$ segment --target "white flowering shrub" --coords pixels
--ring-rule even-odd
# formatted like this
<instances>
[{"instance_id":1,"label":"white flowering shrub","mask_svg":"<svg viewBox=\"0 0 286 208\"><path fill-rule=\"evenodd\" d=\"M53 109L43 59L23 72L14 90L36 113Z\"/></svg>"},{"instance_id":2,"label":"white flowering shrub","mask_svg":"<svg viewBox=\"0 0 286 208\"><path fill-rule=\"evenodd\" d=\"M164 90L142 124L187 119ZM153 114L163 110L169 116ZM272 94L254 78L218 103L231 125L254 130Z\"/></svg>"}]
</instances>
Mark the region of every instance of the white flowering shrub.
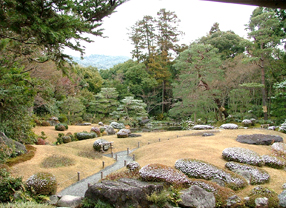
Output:
<instances>
[{"instance_id":1,"label":"white flowering shrub","mask_svg":"<svg viewBox=\"0 0 286 208\"><path fill-rule=\"evenodd\" d=\"M281 142L276 142L272 144L271 147L273 151L277 152L281 152L282 154L286 154L286 144Z\"/></svg>"},{"instance_id":2,"label":"white flowering shrub","mask_svg":"<svg viewBox=\"0 0 286 208\"><path fill-rule=\"evenodd\" d=\"M129 162L126 167L128 170L133 171L138 171L140 168L140 166L138 162L132 161L134 162Z\"/></svg>"},{"instance_id":3,"label":"white flowering shrub","mask_svg":"<svg viewBox=\"0 0 286 208\"><path fill-rule=\"evenodd\" d=\"M187 176L181 172L180 171L168 166L160 164L150 164L143 167L139 170L140 177L145 181L163 182L167 182L173 184L180 185L186 185L190 183L190 182Z\"/></svg>"},{"instance_id":4,"label":"white flowering shrub","mask_svg":"<svg viewBox=\"0 0 286 208\"><path fill-rule=\"evenodd\" d=\"M188 176L188 177L208 180L215 179L223 181L226 185L226 187L228 187L234 190L237 190L245 187L247 184L246 180L244 179L240 176L234 173L225 171L213 165L207 163L203 161L191 159L178 159L175 164L175 168L180 170Z\"/></svg>"},{"instance_id":5,"label":"white flowering shrub","mask_svg":"<svg viewBox=\"0 0 286 208\"><path fill-rule=\"evenodd\" d=\"M230 123L226 123L228 124L222 124L220 127L220 128L225 129L238 129L238 125L236 124Z\"/></svg>"},{"instance_id":6,"label":"white flowering shrub","mask_svg":"<svg viewBox=\"0 0 286 208\"><path fill-rule=\"evenodd\" d=\"M242 121L242 125L245 127L248 127L252 125L252 121L249 119L245 119Z\"/></svg>"},{"instance_id":7,"label":"white flowering shrub","mask_svg":"<svg viewBox=\"0 0 286 208\"><path fill-rule=\"evenodd\" d=\"M270 176L267 171L260 169L257 167L252 166L235 162L227 162L225 165L226 168L234 172L240 171L247 172L251 175L250 184L252 185L259 184L263 184L269 182L270 178Z\"/></svg>"},{"instance_id":8,"label":"white flowering shrub","mask_svg":"<svg viewBox=\"0 0 286 208\"><path fill-rule=\"evenodd\" d=\"M55 177L53 174L45 172L40 172L36 174L35 174L28 178L27 182L26 180L26 185L28 189L29 190L34 194L48 195L52 195L56 194L57 188L57 182Z\"/></svg>"},{"instance_id":9,"label":"white flowering shrub","mask_svg":"<svg viewBox=\"0 0 286 208\"><path fill-rule=\"evenodd\" d=\"M262 157L257 153L251 150L243 148L237 147L233 147L231 148L227 148L223 150L222 155L223 158L228 161L232 161L249 164L249 165L260 166L260 167L264 165L264 161Z\"/></svg>"},{"instance_id":10,"label":"white flowering shrub","mask_svg":"<svg viewBox=\"0 0 286 208\"><path fill-rule=\"evenodd\" d=\"M285 119L284 123L281 124L279 128L279 131L283 133L286 133L286 121Z\"/></svg>"},{"instance_id":11,"label":"white flowering shrub","mask_svg":"<svg viewBox=\"0 0 286 208\"><path fill-rule=\"evenodd\" d=\"M278 169L283 169L286 165L286 160L284 158L276 156L266 155L264 155L262 156L266 166L267 166Z\"/></svg>"}]
</instances>

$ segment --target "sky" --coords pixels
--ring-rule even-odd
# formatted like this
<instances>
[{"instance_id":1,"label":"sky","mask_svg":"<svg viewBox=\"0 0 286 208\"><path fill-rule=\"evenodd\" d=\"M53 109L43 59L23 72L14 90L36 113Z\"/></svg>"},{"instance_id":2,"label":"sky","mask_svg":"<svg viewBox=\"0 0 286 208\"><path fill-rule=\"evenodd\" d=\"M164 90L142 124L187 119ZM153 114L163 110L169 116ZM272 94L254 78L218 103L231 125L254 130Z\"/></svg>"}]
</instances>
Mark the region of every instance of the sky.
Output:
<instances>
[{"instance_id":1,"label":"sky","mask_svg":"<svg viewBox=\"0 0 286 208\"><path fill-rule=\"evenodd\" d=\"M256 7L254 6L236 4L212 2L200 0L129 0L129 1L119 6L116 10L117 12L112 14L108 17L104 18L102 26L104 29L103 34L108 38L96 37L90 37L95 42L91 43L82 43L85 47L85 56L88 56L92 54L98 54L114 56L127 56L131 58L131 51L134 49L128 37L128 31L137 21L142 20L145 15L156 17L158 12L162 7L169 11L175 12L178 17L181 21L179 25L179 30L183 31L185 35L181 37L179 43L189 45L190 43L207 34L215 22L218 22L221 31L226 31L231 30L242 37L247 38L247 32L245 29L245 24L249 23L250 16ZM64 52L70 55L80 57L79 53L68 49Z\"/></svg>"}]
</instances>

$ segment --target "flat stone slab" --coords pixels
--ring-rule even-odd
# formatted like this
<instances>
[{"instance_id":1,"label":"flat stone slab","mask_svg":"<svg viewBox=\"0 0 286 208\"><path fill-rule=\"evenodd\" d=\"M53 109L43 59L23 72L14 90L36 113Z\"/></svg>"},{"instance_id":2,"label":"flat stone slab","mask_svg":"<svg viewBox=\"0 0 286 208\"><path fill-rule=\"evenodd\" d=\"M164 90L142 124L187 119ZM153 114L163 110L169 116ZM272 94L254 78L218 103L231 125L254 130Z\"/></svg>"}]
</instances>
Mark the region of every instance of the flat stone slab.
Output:
<instances>
[{"instance_id":1,"label":"flat stone slab","mask_svg":"<svg viewBox=\"0 0 286 208\"><path fill-rule=\"evenodd\" d=\"M256 145L271 145L276 142L283 142L283 138L281 136L275 135L270 135L258 134L254 134L252 135L238 135L236 141L240 142L241 143L251 144Z\"/></svg>"}]
</instances>

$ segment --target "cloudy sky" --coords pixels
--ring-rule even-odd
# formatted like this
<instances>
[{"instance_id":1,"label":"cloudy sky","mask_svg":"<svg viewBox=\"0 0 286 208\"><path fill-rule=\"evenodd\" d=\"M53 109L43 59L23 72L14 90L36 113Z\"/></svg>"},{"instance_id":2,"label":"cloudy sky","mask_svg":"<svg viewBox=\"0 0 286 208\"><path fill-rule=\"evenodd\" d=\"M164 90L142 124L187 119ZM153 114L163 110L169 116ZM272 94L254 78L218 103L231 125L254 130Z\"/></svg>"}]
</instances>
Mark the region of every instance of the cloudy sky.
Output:
<instances>
[{"instance_id":1,"label":"cloudy sky","mask_svg":"<svg viewBox=\"0 0 286 208\"><path fill-rule=\"evenodd\" d=\"M161 8L165 8L168 11L174 11L181 21L178 28L186 34L181 39L180 43L188 44L197 39L207 34L214 22L218 22L222 31L231 30L242 37L247 38L247 33L245 30L245 26L249 21L250 16L252 12L256 7L252 6L234 4L213 2L198 0L130 0L117 8L117 12L104 19L102 27L104 30L104 35L109 37L107 38L95 37L91 38L96 42L90 43L85 43L85 56L88 56L92 54L99 54L117 56L127 56L131 57L130 53L133 48L127 34L129 29L134 25L136 21L141 20L146 14L155 17L157 13ZM80 56L80 54L69 50L64 51L72 56Z\"/></svg>"}]
</instances>

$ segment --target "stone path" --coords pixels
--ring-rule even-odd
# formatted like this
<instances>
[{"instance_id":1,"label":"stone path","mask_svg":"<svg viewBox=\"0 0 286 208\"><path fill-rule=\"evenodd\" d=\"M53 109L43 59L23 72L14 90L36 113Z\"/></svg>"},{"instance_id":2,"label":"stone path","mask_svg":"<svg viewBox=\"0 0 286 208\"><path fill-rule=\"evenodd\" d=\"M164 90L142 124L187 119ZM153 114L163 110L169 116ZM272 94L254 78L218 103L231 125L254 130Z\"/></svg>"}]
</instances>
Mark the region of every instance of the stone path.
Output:
<instances>
[{"instance_id":1,"label":"stone path","mask_svg":"<svg viewBox=\"0 0 286 208\"><path fill-rule=\"evenodd\" d=\"M114 164L107 167L95 174L77 182L66 188L57 194L62 196L64 195L83 196L84 196L85 193L88 187L88 184L93 184L98 182L101 178L101 172L103 172L103 177L115 171L124 167L124 161L126 161L126 165L127 164L132 161L133 161L133 158L128 155L127 156L127 151L121 151L123 152L114 153L114 155L117 154L117 160ZM130 153L136 149L134 149L129 151L129 153ZM111 154L108 154L107 157L111 157Z\"/></svg>"}]
</instances>

